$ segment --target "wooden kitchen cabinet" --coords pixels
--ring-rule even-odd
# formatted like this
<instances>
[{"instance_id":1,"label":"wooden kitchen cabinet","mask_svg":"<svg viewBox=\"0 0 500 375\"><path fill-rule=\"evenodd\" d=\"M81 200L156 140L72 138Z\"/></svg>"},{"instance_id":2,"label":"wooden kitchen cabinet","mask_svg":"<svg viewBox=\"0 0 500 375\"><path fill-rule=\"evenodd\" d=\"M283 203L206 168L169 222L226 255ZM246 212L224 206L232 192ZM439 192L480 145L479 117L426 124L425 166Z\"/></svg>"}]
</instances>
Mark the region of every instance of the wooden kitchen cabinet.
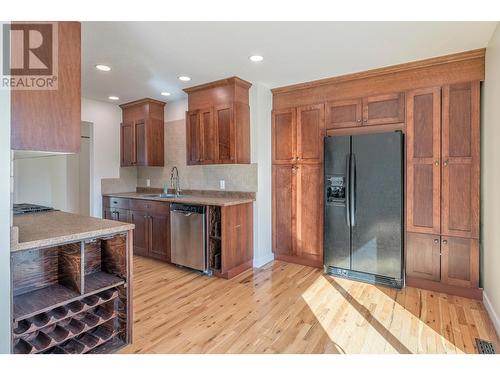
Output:
<instances>
[{"instance_id":1,"label":"wooden kitchen cabinet","mask_svg":"<svg viewBox=\"0 0 500 375\"><path fill-rule=\"evenodd\" d=\"M122 109L121 140L120 156L121 166L164 166L164 109L165 103L157 100L148 98L120 105Z\"/></svg>"},{"instance_id":2,"label":"wooden kitchen cabinet","mask_svg":"<svg viewBox=\"0 0 500 375\"><path fill-rule=\"evenodd\" d=\"M406 193L407 199L407 231L440 235L441 207L441 89L439 88L421 89L412 91L407 94L407 127L406 138L407 160L406 164L407 172L407 189Z\"/></svg>"},{"instance_id":3,"label":"wooden kitchen cabinet","mask_svg":"<svg viewBox=\"0 0 500 375\"><path fill-rule=\"evenodd\" d=\"M81 99L81 26L79 22L55 22L57 29L58 43L57 67L57 89L51 90L11 90L11 149L16 150L22 150L69 153L78 153L80 149Z\"/></svg>"},{"instance_id":4,"label":"wooden kitchen cabinet","mask_svg":"<svg viewBox=\"0 0 500 375\"><path fill-rule=\"evenodd\" d=\"M480 123L479 108L480 104L479 95L480 90L479 82L462 83L443 87L442 145L442 207L441 212L442 234L447 235L479 239L479 209L480 159Z\"/></svg>"},{"instance_id":5,"label":"wooden kitchen cabinet","mask_svg":"<svg viewBox=\"0 0 500 375\"><path fill-rule=\"evenodd\" d=\"M322 164L300 165L273 165L273 176L273 250L277 259L319 267L323 264L323 259L323 168Z\"/></svg>"},{"instance_id":6,"label":"wooden kitchen cabinet","mask_svg":"<svg viewBox=\"0 0 500 375\"><path fill-rule=\"evenodd\" d=\"M404 93L396 93L394 94L390 94L370 96L363 98L363 125L378 125L400 123L404 122L405 116L405 110Z\"/></svg>"},{"instance_id":7,"label":"wooden kitchen cabinet","mask_svg":"<svg viewBox=\"0 0 500 375\"><path fill-rule=\"evenodd\" d=\"M413 233L407 232L406 255L406 276L435 281L439 281L441 278L441 251L440 236L431 234Z\"/></svg>"},{"instance_id":8,"label":"wooden kitchen cabinet","mask_svg":"<svg viewBox=\"0 0 500 375\"><path fill-rule=\"evenodd\" d=\"M288 164L292 163L305 164L313 164L322 163L323 159L323 143L325 118L323 104L312 105L273 112L272 131L272 144L273 164Z\"/></svg>"},{"instance_id":9,"label":"wooden kitchen cabinet","mask_svg":"<svg viewBox=\"0 0 500 375\"><path fill-rule=\"evenodd\" d=\"M198 111L190 111L186 112L186 122L187 144L187 165L194 165L201 164L202 160L203 146L203 142L202 135L200 127L200 115Z\"/></svg>"},{"instance_id":10,"label":"wooden kitchen cabinet","mask_svg":"<svg viewBox=\"0 0 500 375\"><path fill-rule=\"evenodd\" d=\"M297 108L297 128L296 132L297 136L296 154L296 158L299 163L321 163L323 159L323 144L325 117L324 116L324 104L315 104L317 105L302 106Z\"/></svg>"},{"instance_id":11,"label":"wooden kitchen cabinet","mask_svg":"<svg viewBox=\"0 0 500 375\"><path fill-rule=\"evenodd\" d=\"M163 214L154 212L149 214L148 221L148 225L149 233L148 237L149 241L149 256L158 259L166 261L170 261L171 252L170 251L170 214L164 213Z\"/></svg>"},{"instance_id":12,"label":"wooden kitchen cabinet","mask_svg":"<svg viewBox=\"0 0 500 375\"><path fill-rule=\"evenodd\" d=\"M296 152L296 112L295 108L286 109L277 111L273 111L272 118L272 164L289 164L295 162Z\"/></svg>"},{"instance_id":13,"label":"wooden kitchen cabinet","mask_svg":"<svg viewBox=\"0 0 500 375\"><path fill-rule=\"evenodd\" d=\"M342 100L327 102L326 105L326 128L330 129L347 128L360 126L362 121L362 99L348 99L346 100Z\"/></svg>"},{"instance_id":14,"label":"wooden kitchen cabinet","mask_svg":"<svg viewBox=\"0 0 500 375\"><path fill-rule=\"evenodd\" d=\"M206 164L250 164L250 133L249 94L250 83L235 77L225 79L183 90L188 94L188 110L186 114L186 135L187 161L188 165Z\"/></svg>"},{"instance_id":15,"label":"wooden kitchen cabinet","mask_svg":"<svg viewBox=\"0 0 500 375\"><path fill-rule=\"evenodd\" d=\"M148 227L148 215L146 212L142 211L131 210L129 214L130 222L135 225L134 231L133 244L133 251L134 255L149 256L149 243L150 235Z\"/></svg>"},{"instance_id":16,"label":"wooden kitchen cabinet","mask_svg":"<svg viewBox=\"0 0 500 375\"><path fill-rule=\"evenodd\" d=\"M479 241L475 239L444 236L441 238L442 266L442 282L449 285L470 288L478 288L479 284Z\"/></svg>"},{"instance_id":17,"label":"wooden kitchen cabinet","mask_svg":"<svg viewBox=\"0 0 500 375\"><path fill-rule=\"evenodd\" d=\"M478 241L479 235L479 169L480 165L479 82L467 82L426 89L413 90L407 93L407 199L407 247L406 251L408 284L413 286L429 288L476 298L480 294L478 277L479 269ZM436 245L428 245L437 238L439 248L439 258L436 254ZM430 272L439 266L440 274ZM421 236L409 232L427 233ZM435 284L421 284L428 280ZM415 243L418 238L419 248Z\"/></svg>"},{"instance_id":18,"label":"wooden kitchen cabinet","mask_svg":"<svg viewBox=\"0 0 500 375\"><path fill-rule=\"evenodd\" d=\"M276 256L281 255L290 256L294 253L295 247L294 238L296 198L296 170L294 165L273 165L272 170L272 179L273 193L272 200L273 242L273 250Z\"/></svg>"},{"instance_id":19,"label":"wooden kitchen cabinet","mask_svg":"<svg viewBox=\"0 0 500 375\"><path fill-rule=\"evenodd\" d=\"M352 128L360 126L387 125L391 124L404 123L405 119L405 98L404 93L392 93L394 94L375 95L362 98L345 99L326 102L326 129L333 129Z\"/></svg>"}]
</instances>

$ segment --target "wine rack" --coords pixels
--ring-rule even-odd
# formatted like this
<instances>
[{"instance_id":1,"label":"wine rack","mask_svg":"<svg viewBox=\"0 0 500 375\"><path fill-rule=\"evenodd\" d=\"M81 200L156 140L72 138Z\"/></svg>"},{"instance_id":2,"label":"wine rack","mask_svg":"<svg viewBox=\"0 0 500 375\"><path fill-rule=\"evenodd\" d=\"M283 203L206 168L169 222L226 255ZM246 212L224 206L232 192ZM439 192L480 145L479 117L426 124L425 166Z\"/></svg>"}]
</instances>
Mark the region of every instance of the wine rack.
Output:
<instances>
[{"instance_id":1,"label":"wine rack","mask_svg":"<svg viewBox=\"0 0 500 375\"><path fill-rule=\"evenodd\" d=\"M209 268L214 271L217 272L221 270L221 249L222 245L221 220L221 208L216 206L209 206L208 213L208 257Z\"/></svg>"},{"instance_id":2,"label":"wine rack","mask_svg":"<svg viewBox=\"0 0 500 375\"><path fill-rule=\"evenodd\" d=\"M12 352L16 354L81 354L91 352L107 353L115 350L131 342L131 327L130 290L127 283L129 279L129 257L131 253L126 236L121 234L106 238L100 238L47 248L22 251L12 253L13 277L13 307Z\"/></svg>"}]
</instances>

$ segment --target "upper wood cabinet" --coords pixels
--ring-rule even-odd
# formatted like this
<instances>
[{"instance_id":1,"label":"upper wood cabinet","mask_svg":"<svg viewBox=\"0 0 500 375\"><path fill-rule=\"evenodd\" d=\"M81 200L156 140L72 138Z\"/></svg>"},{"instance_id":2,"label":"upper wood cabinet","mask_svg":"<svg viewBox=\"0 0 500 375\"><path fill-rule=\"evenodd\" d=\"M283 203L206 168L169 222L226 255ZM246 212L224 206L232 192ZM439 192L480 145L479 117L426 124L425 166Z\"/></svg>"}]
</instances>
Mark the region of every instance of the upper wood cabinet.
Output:
<instances>
[{"instance_id":1,"label":"upper wood cabinet","mask_svg":"<svg viewBox=\"0 0 500 375\"><path fill-rule=\"evenodd\" d=\"M441 88L431 88L415 90L407 93L407 129L406 133L407 167L407 230L412 232L440 234L441 206L440 198L441 178Z\"/></svg>"},{"instance_id":2,"label":"upper wood cabinet","mask_svg":"<svg viewBox=\"0 0 500 375\"><path fill-rule=\"evenodd\" d=\"M187 161L188 165L203 164L241 164L250 163L250 133L249 94L250 83L235 77L225 79L183 90L188 94L188 110L186 114L186 131Z\"/></svg>"},{"instance_id":3,"label":"upper wood cabinet","mask_svg":"<svg viewBox=\"0 0 500 375\"><path fill-rule=\"evenodd\" d=\"M272 129L272 155L273 164L288 164L292 163L307 164L323 163L323 137L325 132L324 127L325 120L323 103L315 105L305 106L283 110L273 112Z\"/></svg>"},{"instance_id":4,"label":"upper wood cabinet","mask_svg":"<svg viewBox=\"0 0 500 375\"><path fill-rule=\"evenodd\" d=\"M326 129L332 129L349 128L358 126L381 125L400 123L405 122L405 108L404 93L397 93L381 95L371 96L363 98L346 99L326 102Z\"/></svg>"},{"instance_id":5,"label":"upper wood cabinet","mask_svg":"<svg viewBox=\"0 0 500 375\"><path fill-rule=\"evenodd\" d=\"M345 128L360 126L362 121L362 99L350 99L346 100L342 100L327 102L326 105L326 128L330 129Z\"/></svg>"},{"instance_id":6,"label":"upper wood cabinet","mask_svg":"<svg viewBox=\"0 0 500 375\"><path fill-rule=\"evenodd\" d=\"M480 102L479 98L480 92L479 82L444 86L443 92L442 141L442 169L443 173L442 188L442 234L446 235L475 238L479 238L479 205L480 163L480 121L479 110Z\"/></svg>"},{"instance_id":7,"label":"upper wood cabinet","mask_svg":"<svg viewBox=\"0 0 500 375\"><path fill-rule=\"evenodd\" d=\"M121 159L121 166L164 166L164 109L165 103L157 100L147 98L144 99L120 105L122 109L121 140L121 147L120 151Z\"/></svg>"},{"instance_id":8,"label":"upper wood cabinet","mask_svg":"<svg viewBox=\"0 0 500 375\"><path fill-rule=\"evenodd\" d=\"M363 125L375 125L390 124L404 122L405 114L404 93L397 93L395 94L391 94L372 96L363 98Z\"/></svg>"},{"instance_id":9,"label":"upper wood cabinet","mask_svg":"<svg viewBox=\"0 0 500 375\"><path fill-rule=\"evenodd\" d=\"M57 29L57 47L58 51L56 65L57 63L57 90L11 90L11 149L16 150L25 150L54 152L77 153L80 149L81 97L81 26L79 22L55 22ZM13 23L13 27L17 24Z\"/></svg>"}]
</instances>

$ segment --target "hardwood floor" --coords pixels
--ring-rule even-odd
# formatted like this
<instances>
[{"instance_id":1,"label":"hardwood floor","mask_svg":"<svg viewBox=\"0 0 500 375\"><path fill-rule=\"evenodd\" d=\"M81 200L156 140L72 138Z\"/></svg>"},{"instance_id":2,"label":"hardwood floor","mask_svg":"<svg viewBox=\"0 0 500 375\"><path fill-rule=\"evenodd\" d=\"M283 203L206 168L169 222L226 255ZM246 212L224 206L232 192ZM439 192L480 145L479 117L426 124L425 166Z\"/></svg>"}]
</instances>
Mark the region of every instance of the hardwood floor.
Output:
<instances>
[{"instance_id":1,"label":"hardwood floor","mask_svg":"<svg viewBox=\"0 0 500 375\"><path fill-rule=\"evenodd\" d=\"M151 259L134 257L134 344L123 349L120 353L475 353L475 337L493 341L498 351L500 345L493 326L481 302L408 287L401 291L325 276L320 269L275 261L259 269L249 270L231 280L211 278Z\"/></svg>"}]
</instances>

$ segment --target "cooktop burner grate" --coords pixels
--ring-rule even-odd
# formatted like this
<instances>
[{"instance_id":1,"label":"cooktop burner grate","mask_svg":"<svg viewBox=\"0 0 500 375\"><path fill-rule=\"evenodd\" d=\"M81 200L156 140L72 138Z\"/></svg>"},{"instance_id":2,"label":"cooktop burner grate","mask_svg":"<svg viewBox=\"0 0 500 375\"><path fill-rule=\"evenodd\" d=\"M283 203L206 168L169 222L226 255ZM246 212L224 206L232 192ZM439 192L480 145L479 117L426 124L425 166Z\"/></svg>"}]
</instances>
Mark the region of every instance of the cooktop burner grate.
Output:
<instances>
[{"instance_id":1,"label":"cooktop burner grate","mask_svg":"<svg viewBox=\"0 0 500 375\"><path fill-rule=\"evenodd\" d=\"M20 203L22 204L14 204L13 207L13 214L15 215L19 215L23 214L41 212L54 211L54 208L49 207L40 205L24 203Z\"/></svg>"}]
</instances>

